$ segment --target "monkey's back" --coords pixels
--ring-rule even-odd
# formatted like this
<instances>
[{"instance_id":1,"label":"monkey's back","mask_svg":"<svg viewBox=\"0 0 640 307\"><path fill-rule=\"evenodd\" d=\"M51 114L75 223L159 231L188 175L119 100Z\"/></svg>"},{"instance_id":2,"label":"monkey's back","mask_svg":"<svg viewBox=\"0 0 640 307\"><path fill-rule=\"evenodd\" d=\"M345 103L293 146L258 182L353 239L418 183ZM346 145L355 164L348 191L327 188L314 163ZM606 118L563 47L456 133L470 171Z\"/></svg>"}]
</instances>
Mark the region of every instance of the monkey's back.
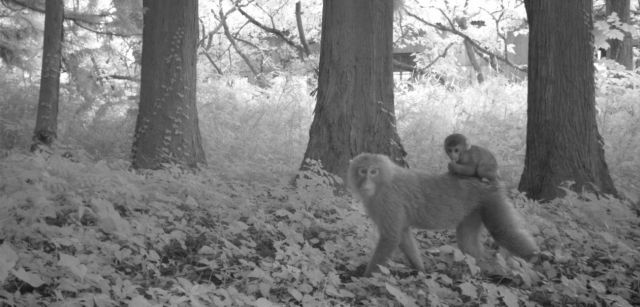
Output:
<instances>
[{"instance_id":1,"label":"monkey's back","mask_svg":"<svg viewBox=\"0 0 640 307\"><path fill-rule=\"evenodd\" d=\"M429 229L440 229L455 228L462 220L466 216L480 206L481 199L485 199L490 192L488 185L473 177L465 178L448 174L433 175L400 167L395 164L386 156L378 154L363 153L354 158L350 164L348 172L348 184L353 193L361 199L369 216L379 225L393 225L395 220L406 220L408 224L414 227ZM376 168L380 172L375 178L369 179L375 182L375 191L373 196L362 195L360 188L361 183L358 169Z\"/></svg>"},{"instance_id":2,"label":"monkey's back","mask_svg":"<svg viewBox=\"0 0 640 307\"><path fill-rule=\"evenodd\" d=\"M490 187L476 178L462 178L448 174L432 175L418 171L402 169L397 171L394 175L393 184L389 187L400 193L388 193L390 205L396 206L400 205L405 207L406 218L412 226L425 229L448 229L455 228L462 220L467 215L480 206L480 200L484 194L490 193Z\"/></svg>"}]
</instances>

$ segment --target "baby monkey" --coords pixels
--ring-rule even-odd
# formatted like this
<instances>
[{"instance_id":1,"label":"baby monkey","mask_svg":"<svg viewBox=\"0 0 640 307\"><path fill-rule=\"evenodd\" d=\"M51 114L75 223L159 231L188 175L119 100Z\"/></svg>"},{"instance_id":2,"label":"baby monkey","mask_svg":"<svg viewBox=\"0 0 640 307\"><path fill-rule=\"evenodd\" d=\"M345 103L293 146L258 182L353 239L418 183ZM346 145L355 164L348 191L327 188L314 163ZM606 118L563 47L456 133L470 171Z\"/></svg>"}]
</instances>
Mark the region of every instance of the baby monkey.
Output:
<instances>
[{"instance_id":1,"label":"baby monkey","mask_svg":"<svg viewBox=\"0 0 640 307\"><path fill-rule=\"evenodd\" d=\"M466 138L463 134L454 133L445 138L444 146L446 153L451 160L448 166L449 171L454 174L476 177L481 179L486 178L491 182L495 182L499 178L498 173L498 167L497 162L494 156L488 149L474 145L469 146Z\"/></svg>"}]
</instances>

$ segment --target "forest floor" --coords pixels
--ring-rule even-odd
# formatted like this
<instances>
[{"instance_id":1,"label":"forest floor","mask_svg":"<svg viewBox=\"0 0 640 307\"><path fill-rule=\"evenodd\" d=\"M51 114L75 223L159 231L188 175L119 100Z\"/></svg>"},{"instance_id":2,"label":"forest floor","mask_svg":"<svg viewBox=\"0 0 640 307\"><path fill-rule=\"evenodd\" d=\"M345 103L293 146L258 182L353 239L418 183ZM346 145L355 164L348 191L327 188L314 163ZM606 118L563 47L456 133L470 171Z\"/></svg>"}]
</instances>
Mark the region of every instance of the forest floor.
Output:
<instances>
[{"instance_id":1,"label":"forest floor","mask_svg":"<svg viewBox=\"0 0 640 307\"><path fill-rule=\"evenodd\" d=\"M455 235L450 231L417 231L427 269L426 273L412 271L398 252L387 270L370 278L360 277L375 241L375 230L358 202L347 195L336 196L323 177L308 173L302 174L293 189L286 178L270 184L241 180L207 168L196 174L171 167L167 170L140 174L129 171L129 163L122 160L93 162L78 155L72 156L12 153L0 161L0 305L19 306L322 306L537 306L587 305L592 306L640 306L640 220L630 205L617 200L570 193L564 198L545 204L534 202L514 192L512 198L548 259L534 265L494 252L493 263L480 267L456 248Z\"/></svg>"}]
</instances>

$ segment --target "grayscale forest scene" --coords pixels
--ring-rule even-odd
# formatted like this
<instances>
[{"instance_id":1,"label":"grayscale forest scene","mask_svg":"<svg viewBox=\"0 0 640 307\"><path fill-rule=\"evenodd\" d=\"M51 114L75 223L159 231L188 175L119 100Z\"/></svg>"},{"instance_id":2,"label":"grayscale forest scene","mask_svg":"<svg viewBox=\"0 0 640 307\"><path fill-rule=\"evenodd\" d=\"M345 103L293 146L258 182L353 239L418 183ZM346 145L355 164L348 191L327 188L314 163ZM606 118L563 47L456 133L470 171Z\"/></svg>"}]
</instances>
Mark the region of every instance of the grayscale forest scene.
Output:
<instances>
[{"instance_id":1,"label":"grayscale forest scene","mask_svg":"<svg viewBox=\"0 0 640 307\"><path fill-rule=\"evenodd\" d=\"M640 0L444 0L1 0L0 5L0 306L259 306L622 306L640 306Z\"/></svg>"}]
</instances>

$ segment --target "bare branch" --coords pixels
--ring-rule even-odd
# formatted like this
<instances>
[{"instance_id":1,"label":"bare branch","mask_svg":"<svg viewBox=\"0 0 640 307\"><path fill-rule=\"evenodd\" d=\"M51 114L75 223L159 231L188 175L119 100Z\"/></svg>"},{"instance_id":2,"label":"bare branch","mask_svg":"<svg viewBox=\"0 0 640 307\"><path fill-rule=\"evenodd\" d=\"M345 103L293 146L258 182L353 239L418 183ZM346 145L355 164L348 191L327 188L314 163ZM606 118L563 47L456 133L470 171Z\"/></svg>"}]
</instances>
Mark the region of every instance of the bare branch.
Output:
<instances>
[{"instance_id":1,"label":"bare branch","mask_svg":"<svg viewBox=\"0 0 640 307\"><path fill-rule=\"evenodd\" d=\"M113 15L107 12L95 14L86 14L73 11L65 10L63 19L71 21L77 26L86 30L97 34L123 37L140 36L142 33L121 33L96 29L92 26L105 26L105 17L109 17ZM10 5L14 5L44 14L45 10L39 1L19 0L2 0L2 4L9 9L13 9Z\"/></svg>"},{"instance_id":2,"label":"bare branch","mask_svg":"<svg viewBox=\"0 0 640 307\"><path fill-rule=\"evenodd\" d=\"M65 10L64 15L64 19L83 22L91 24L100 24L105 16L106 18L113 15L107 12L95 14L84 14L72 11ZM12 4L38 12L44 14L46 9L41 5L45 2L22 0L1 0L4 6L11 9L10 4Z\"/></svg>"},{"instance_id":3,"label":"bare branch","mask_svg":"<svg viewBox=\"0 0 640 307\"><path fill-rule=\"evenodd\" d=\"M207 50L210 48L212 41L211 37L219 31L222 27L222 23L221 23L217 25L212 29L205 34L204 33L205 29L204 28L204 24L202 25L203 37L201 41L203 41L207 38L209 40L205 49ZM229 16L232 13L237 9L234 7L225 12L224 15L225 17ZM211 12L215 17L216 15L215 10L211 10Z\"/></svg>"},{"instance_id":4,"label":"bare branch","mask_svg":"<svg viewBox=\"0 0 640 307\"><path fill-rule=\"evenodd\" d=\"M220 10L219 13L221 24L224 30L225 35L234 49L240 56L245 62L255 76L257 77L259 73L258 72L253 65L250 60L240 49L237 45L235 40L231 34L229 30L228 26L226 22L226 17L223 12L224 11Z\"/></svg>"},{"instance_id":5,"label":"bare branch","mask_svg":"<svg viewBox=\"0 0 640 307\"><path fill-rule=\"evenodd\" d=\"M479 45L477 42L464 33L459 31L454 28L448 28L444 26L438 24L434 24L408 11L405 13L426 25L442 31L448 32L457 35L470 42L472 46L482 53L490 57L494 57L515 69L526 73L527 69L515 64L514 64L504 57L496 54Z\"/></svg>"},{"instance_id":6,"label":"bare branch","mask_svg":"<svg viewBox=\"0 0 640 307\"><path fill-rule=\"evenodd\" d=\"M310 52L308 44L306 40L301 17L302 14L301 9L301 2L297 1L295 5L295 11L296 19L300 41L303 47L304 52L308 57L310 54Z\"/></svg>"},{"instance_id":7,"label":"bare branch","mask_svg":"<svg viewBox=\"0 0 640 307\"><path fill-rule=\"evenodd\" d=\"M504 46L503 50L505 58L508 59L508 43L506 35L501 32L500 29L500 23L502 20L504 16L505 9L504 4L501 3L501 8L503 9L499 11L500 13L497 17L493 14L499 12L490 12L482 7L481 10L484 10L494 21L496 29L496 34L499 38L503 40Z\"/></svg>"},{"instance_id":8,"label":"bare branch","mask_svg":"<svg viewBox=\"0 0 640 307\"><path fill-rule=\"evenodd\" d=\"M427 65L424 69L425 70L429 69L432 66L440 59L445 57L447 55L448 51L454 44L455 43L451 43L444 49L445 50L441 53Z\"/></svg>"},{"instance_id":9,"label":"bare branch","mask_svg":"<svg viewBox=\"0 0 640 307\"><path fill-rule=\"evenodd\" d=\"M107 35L112 36L123 37L142 36L142 33L120 33L108 31L104 31L95 29L83 24L83 22L77 20L73 20L73 23L79 27L88 31L92 32L96 34Z\"/></svg>"},{"instance_id":10,"label":"bare branch","mask_svg":"<svg viewBox=\"0 0 640 307\"><path fill-rule=\"evenodd\" d=\"M204 51L200 53L202 54L208 59L210 63L218 73L218 74L223 75L223 73L221 69L216 65L214 60L208 52Z\"/></svg>"},{"instance_id":11,"label":"bare branch","mask_svg":"<svg viewBox=\"0 0 640 307\"><path fill-rule=\"evenodd\" d=\"M140 77L131 76L123 75L118 75L112 74L114 75L109 75L105 76L105 78L109 79L124 80L139 83L140 81Z\"/></svg>"},{"instance_id":12,"label":"bare branch","mask_svg":"<svg viewBox=\"0 0 640 307\"><path fill-rule=\"evenodd\" d=\"M438 9L441 13L443 17L447 20L451 28L452 29L456 28L454 23L442 9Z\"/></svg>"},{"instance_id":13,"label":"bare branch","mask_svg":"<svg viewBox=\"0 0 640 307\"><path fill-rule=\"evenodd\" d=\"M284 41L288 45L295 49L298 53L300 58L304 58L304 49L296 44L291 40L287 38L283 32L274 28L268 27L258 21L251 16L247 13L240 7L236 6L239 12L244 16L253 24L267 32L272 34L278 37Z\"/></svg>"}]
</instances>

